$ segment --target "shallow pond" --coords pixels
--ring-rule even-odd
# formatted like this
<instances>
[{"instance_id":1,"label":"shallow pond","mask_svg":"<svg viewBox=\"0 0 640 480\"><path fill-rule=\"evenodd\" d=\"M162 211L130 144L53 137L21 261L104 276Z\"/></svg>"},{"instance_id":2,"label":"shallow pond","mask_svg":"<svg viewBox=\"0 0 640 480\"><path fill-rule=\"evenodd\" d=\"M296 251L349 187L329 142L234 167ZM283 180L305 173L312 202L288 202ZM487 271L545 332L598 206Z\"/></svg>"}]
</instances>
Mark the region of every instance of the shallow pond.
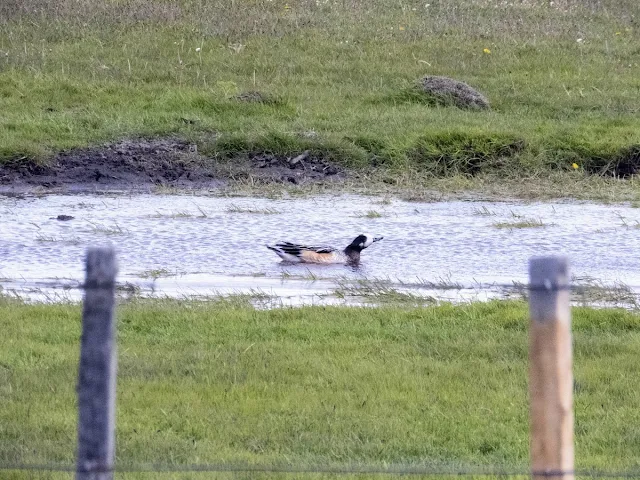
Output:
<instances>
[{"instance_id":1,"label":"shallow pond","mask_svg":"<svg viewBox=\"0 0 640 480\"><path fill-rule=\"evenodd\" d=\"M242 293L285 304L359 302L368 294L396 292L450 299L483 298L512 294L500 286L517 282L526 283L528 259L536 255L568 255L574 279L594 285L622 283L631 286L640 285L640 258L634 254L640 237L640 210L626 206L568 202L523 203L467 202L415 203L386 198L346 195L276 199L174 195L49 195L20 197L0 197L0 285L6 292L30 298L79 298L79 291L62 288L77 286L83 276L83 257L87 246L110 244L116 246L120 271L118 281L134 293L176 296L195 296ZM343 266L286 265L263 245L281 240L344 247L361 231L385 237L363 252L359 268ZM59 214L75 217L67 222L55 219Z\"/></svg>"}]
</instances>

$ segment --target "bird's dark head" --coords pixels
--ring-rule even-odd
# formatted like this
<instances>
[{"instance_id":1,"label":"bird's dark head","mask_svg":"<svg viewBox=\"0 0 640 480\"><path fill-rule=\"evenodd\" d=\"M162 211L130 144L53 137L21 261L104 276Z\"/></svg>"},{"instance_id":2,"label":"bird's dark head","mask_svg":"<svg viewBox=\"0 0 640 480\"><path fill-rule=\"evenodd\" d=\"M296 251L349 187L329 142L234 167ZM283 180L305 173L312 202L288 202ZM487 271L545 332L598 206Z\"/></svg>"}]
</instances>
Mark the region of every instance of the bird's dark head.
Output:
<instances>
[{"instance_id":1,"label":"bird's dark head","mask_svg":"<svg viewBox=\"0 0 640 480\"><path fill-rule=\"evenodd\" d=\"M362 234L357 236L347 248L348 249L353 250L359 252L373 244L374 243L383 239L382 235L377 237L372 235L366 234Z\"/></svg>"}]
</instances>

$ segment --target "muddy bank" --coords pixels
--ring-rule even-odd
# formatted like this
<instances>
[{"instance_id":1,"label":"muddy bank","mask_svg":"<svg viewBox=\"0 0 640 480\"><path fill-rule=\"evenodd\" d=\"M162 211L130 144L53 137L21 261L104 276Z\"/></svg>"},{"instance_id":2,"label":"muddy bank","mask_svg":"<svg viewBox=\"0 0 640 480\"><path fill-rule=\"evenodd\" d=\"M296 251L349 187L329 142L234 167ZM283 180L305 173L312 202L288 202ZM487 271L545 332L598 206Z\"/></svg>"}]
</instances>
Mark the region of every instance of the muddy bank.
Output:
<instances>
[{"instance_id":1,"label":"muddy bank","mask_svg":"<svg viewBox=\"0 0 640 480\"><path fill-rule=\"evenodd\" d=\"M234 182L304 184L312 183L339 182L345 178L344 170L306 152L290 157L263 152L247 152L222 161L200 154L196 144L177 139L135 139L99 146L61 152L44 163L23 160L0 164L0 193L20 192L38 189L49 191L78 192L107 190L148 191L155 187L162 187L186 189L216 189Z\"/></svg>"}]
</instances>

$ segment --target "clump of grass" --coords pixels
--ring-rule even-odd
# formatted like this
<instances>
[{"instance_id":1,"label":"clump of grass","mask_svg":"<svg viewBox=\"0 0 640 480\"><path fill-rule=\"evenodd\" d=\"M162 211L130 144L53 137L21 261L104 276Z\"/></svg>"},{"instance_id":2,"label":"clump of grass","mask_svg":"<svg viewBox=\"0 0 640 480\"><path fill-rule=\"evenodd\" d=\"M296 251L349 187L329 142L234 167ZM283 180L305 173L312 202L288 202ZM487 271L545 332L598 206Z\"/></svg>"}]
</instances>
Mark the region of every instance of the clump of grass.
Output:
<instances>
[{"instance_id":1,"label":"clump of grass","mask_svg":"<svg viewBox=\"0 0 640 480\"><path fill-rule=\"evenodd\" d=\"M242 92L232 97L235 101L250 103L256 103L268 105L279 105L284 103L281 99L271 94L259 91L253 90Z\"/></svg>"},{"instance_id":2,"label":"clump of grass","mask_svg":"<svg viewBox=\"0 0 640 480\"><path fill-rule=\"evenodd\" d=\"M207 213L201 206L197 205L196 206L196 207L200 213L199 218L208 218L208 214Z\"/></svg>"},{"instance_id":3,"label":"clump of grass","mask_svg":"<svg viewBox=\"0 0 640 480\"><path fill-rule=\"evenodd\" d=\"M278 297L270 294L260 289L251 289L247 292L226 294L214 293L210 295L187 295L183 298L189 302L213 304L219 307L239 309L243 308L272 309L282 307L282 300Z\"/></svg>"},{"instance_id":4,"label":"clump of grass","mask_svg":"<svg viewBox=\"0 0 640 480\"><path fill-rule=\"evenodd\" d=\"M231 164L227 162L222 164L234 166L238 159L256 154L268 153L273 156L292 159L298 156L303 152L310 157L335 166L359 168L367 167L369 163L367 152L363 148L344 138L338 138L334 136L324 137L311 137L271 130L264 132L260 128L259 133L223 135L209 139L201 140L199 150L204 154L214 156L222 161L231 160Z\"/></svg>"},{"instance_id":5,"label":"clump of grass","mask_svg":"<svg viewBox=\"0 0 640 480\"><path fill-rule=\"evenodd\" d=\"M384 216L381 212L374 210L368 210L368 211L361 213L356 214L355 217L358 218L371 218L369 219L381 218Z\"/></svg>"},{"instance_id":6,"label":"clump of grass","mask_svg":"<svg viewBox=\"0 0 640 480\"><path fill-rule=\"evenodd\" d=\"M155 269L146 270L137 274L138 277L143 278L150 278L155 279L164 277L168 277L176 275L176 273L172 272L165 268L161 268Z\"/></svg>"},{"instance_id":7,"label":"clump of grass","mask_svg":"<svg viewBox=\"0 0 640 480\"><path fill-rule=\"evenodd\" d=\"M431 191L426 191L422 188L416 188L415 185L405 189L407 190L401 193L401 199L407 202L424 203L433 203L441 201L445 198L444 192L440 193Z\"/></svg>"},{"instance_id":8,"label":"clump of grass","mask_svg":"<svg viewBox=\"0 0 640 480\"><path fill-rule=\"evenodd\" d=\"M621 226L625 228L630 229L631 228L636 229L640 228L640 223L637 219L632 223L630 223L626 220L624 216L618 212L616 212L616 216L618 217L621 222Z\"/></svg>"},{"instance_id":9,"label":"clump of grass","mask_svg":"<svg viewBox=\"0 0 640 480\"><path fill-rule=\"evenodd\" d=\"M380 305L426 305L435 303L436 299L431 296L422 296L412 292L399 290L388 281L382 280L356 280L342 279L338 281L338 288L334 290L333 295L341 299L354 299L371 304Z\"/></svg>"},{"instance_id":10,"label":"clump of grass","mask_svg":"<svg viewBox=\"0 0 640 480\"><path fill-rule=\"evenodd\" d=\"M295 280L316 281L324 278L319 275L311 271L310 269L306 269L306 272L303 274L293 274L284 270L280 275L283 280Z\"/></svg>"},{"instance_id":11,"label":"clump of grass","mask_svg":"<svg viewBox=\"0 0 640 480\"><path fill-rule=\"evenodd\" d=\"M407 156L410 161L433 174L439 176L450 176L456 174L476 175L482 172L509 170L518 165L513 159L518 157L525 149L526 141L520 136L504 133L498 134L472 133L459 131L430 133L417 139L414 146L407 151Z\"/></svg>"},{"instance_id":12,"label":"clump of grass","mask_svg":"<svg viewBox=\"0 0 640 480\"><path fill-rule=\"evenodd\" d=\"M478 208L474 208L472 214L478 216L495 216L496 214L497 213L491 210L487 208L489 207L483 205L482 207Z\"/></svg>"},{"instance_id":13,"label":"clump of grass","mask_svg":"<svg viewBox=\"0 0 640 480\"><path fill-rule=\"evenodd\" d=\"M439 76L426 76L419 81L419 86L420 92L424 94L429 101L437 105L447 106L452 105L460 108L471 109L489 109L489 102L487 98L479 92L464 82L447 77Z\"/></svg>"},{"instance_id":14,"label":"clump of grass","mask_svg":"<svg viewBox=\"0 0 640 480\"><path fill-rule=\"evenodd\" d=\"M61 239L58 237L51 235L47 235L39 232L36 236L36 240L39 242L59 242Z\"/></svg>"},{"instance_id":15,"label":"clump of grass","mask_svg":"<svg viewBox=\"0 0 640 480\"><path fill-rule=\"evenodd\" d=\"M267 208L249 207L243 207L233 204L226 208L226 213L246 213L251 214L270 215L274 215L282 213L276 209L268 207Z\"/></svg>"},{"instance_id":16,"label":"clump of grass","mask_svg":"<svg viewBox=\"0 0 640 480\"><path fill-rule=\"evenodd\" d=\"M87 221L91 226L93 232L96 233L112 236L123 235L128 235L130 232L126 229L122 227L115 221L112 226L97 223L92 221Z\"/></svg>"},{"instance_id":17,"label":"clump of grass","mask_svg":"<svg viewBox=\"0 0 640 480\"><path fill-rule=\"evenodd\" d=\"M387 206L392 204L392 202L393 202L391 197L387 195L385 195L380 199L374 202L375 203L381 205Z\"/></svg>"},{"instance_id":18,"label":"clump of grass","mask_svg":"<svg viewBox=\"0 0 640 480\"><path fill-rule=\"evenodd\" d=\"M81 201L80 203L70 205L68 206L72 206L74 208L79 209L92 210L96 208L96 205L91 203Z\"/></svg>"},{"instance_id":19,"label":"clump of grass","mask_svg":"<svg viewBox=\"0 0 640 480\"><path fill-rule=\"evenodd\" d=\"M587 276L575 277L572 277L573 302L585 306L589 305L594 306L621 307L629 309L640 310L640 293L636 292L629 286L621 282L615 282L612 284L607 284L601 280Z\"/></svg>"},{"instance_id":20,"label":"clump of grass","mask_svg":"<svg viewBox=\"0 0 640 480\"><path fill-rule=\"evenodd\" d=\"M540 228L549 226L549 224L545 224L541 219L526 219L521 221L509 222L499 222L493 223L493 227L500 229L517 229L536 228Z\"/></svg>"},{"instance_id":21,"label":"clump of grass","mask_svg":"<svg viewBox=\"0 0 640 480\"><path fill-rule=\"evenodd\" d=\"M117 283L115 289L116 293L123 294L127 294L128 296L135 297L139 296L141 292L141 287L129 281L121 283Z\"/></svg>"},{"instance_id":22,"label":"clump of grass","mask_svg":"<svg viewBox=\"0 0 640 480\"><path fill-rule=\"evenodd\" d=\"M57 243L62 243L70 245L78 245L82 243L82 240L77 237L58 237L53 235L49 235L39 232L36 236L36 241L46 243L46 242Z\"/></svg>"},{"instance_id":23,"label":"clump of grass","mask_svg":"<svg viewBox=\"0 0 640 480\"><path fill-rule=\"evenodd\" d=\"M450 274L442 277L438 277L435 281L425 279L418 276L415 281L410 282L400 281L400 284L405 287L409 287L426 289L445 290L461 290L465 287L461 283L453 280L450 275Z\"/></svg>"},{"instance_id":24,"label":"clump of grass","mask_svg":"<svg viewBox=\"0 0 640 480\"><path fill-rule=\"evenodd\" d=\"M169 213L164 213L158 212L152 215L151 214L151 218L191 218L195 216L195 215L189 212L185 211L177 211L179 212Z\"/></svg>"}]
</instances>

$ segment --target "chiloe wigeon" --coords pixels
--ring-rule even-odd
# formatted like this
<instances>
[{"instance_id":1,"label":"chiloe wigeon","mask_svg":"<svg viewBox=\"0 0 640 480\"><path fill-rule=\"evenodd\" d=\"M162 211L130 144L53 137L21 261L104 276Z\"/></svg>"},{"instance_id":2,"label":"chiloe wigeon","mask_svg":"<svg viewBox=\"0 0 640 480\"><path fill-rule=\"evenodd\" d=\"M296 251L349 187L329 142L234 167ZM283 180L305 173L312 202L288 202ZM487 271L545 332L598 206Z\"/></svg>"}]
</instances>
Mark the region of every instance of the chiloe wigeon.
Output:
<instances>
[{"instance_id":1,"label":"chiloe wigeon","mask_svg":"<svg viewBox=\"0 0 640 480\"><path fill-rule=\"evenodd\" d=\"M299 244L295 244L290 242L280 242L272 246L266 245L285 261L299 263L308 263L327 264L346 263L353 264L359 262L361 251L374 243L383 239L383 236L376 237L365 234L361 234L354 239L347 247L342 250L327 246L312 246Z\"/></svg>"}]
</instances>

